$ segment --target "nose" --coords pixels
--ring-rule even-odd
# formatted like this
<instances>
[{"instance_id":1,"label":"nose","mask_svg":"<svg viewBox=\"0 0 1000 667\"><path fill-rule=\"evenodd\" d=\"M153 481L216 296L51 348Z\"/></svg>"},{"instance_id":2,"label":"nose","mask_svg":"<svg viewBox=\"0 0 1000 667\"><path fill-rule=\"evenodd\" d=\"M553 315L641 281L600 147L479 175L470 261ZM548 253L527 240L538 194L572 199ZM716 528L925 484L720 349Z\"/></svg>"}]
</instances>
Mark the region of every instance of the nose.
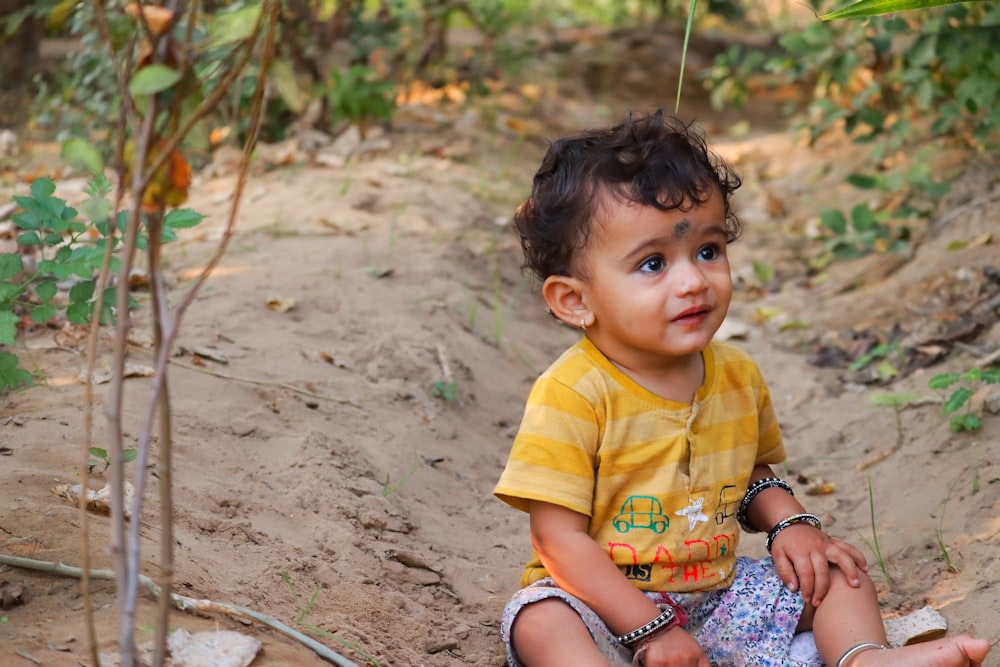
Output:
<instances>
[{"instance_id":1,"label":"nose","mask_svg":"<svg viewBox=\"0 0 1000 667\"><path fill-rule=\"evenodd\" d=\"M683 262L675 267L676 281L678 292L680 296L686 296L699 293L705 290L708 285L708 281L702 269L695 262Z\"/></svg>"}]
</instances>

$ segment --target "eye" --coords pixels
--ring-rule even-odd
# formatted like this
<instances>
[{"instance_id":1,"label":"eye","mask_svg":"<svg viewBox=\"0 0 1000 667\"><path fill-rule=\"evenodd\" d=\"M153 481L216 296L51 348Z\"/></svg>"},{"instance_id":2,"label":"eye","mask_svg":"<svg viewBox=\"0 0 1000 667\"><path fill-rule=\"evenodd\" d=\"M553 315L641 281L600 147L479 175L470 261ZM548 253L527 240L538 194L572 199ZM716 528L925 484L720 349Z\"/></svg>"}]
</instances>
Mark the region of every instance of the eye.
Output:
<instances>
[{"instance_id":1,"label":"eye","mask_svg":"<svg viewBox=\"0 0 1000 667\"><path fill-rule=\"evenodd\" d=\"M724 254L721 248L715 244L708 244L699 249L698 255L699 259L706 261L715 260Z\"/></svg>"},{"instance_id":2,"label":"eye","mask_svg":"<svg viewBox=\"0 0 1000 667\"><path fill-rule=\"evenodd\" d=\"M653 256L646 259L640 264L638 269L640 272L655 273L662 271L664 269L666 264L664 259L660 256Z\"/></svg>"}]
</instances>

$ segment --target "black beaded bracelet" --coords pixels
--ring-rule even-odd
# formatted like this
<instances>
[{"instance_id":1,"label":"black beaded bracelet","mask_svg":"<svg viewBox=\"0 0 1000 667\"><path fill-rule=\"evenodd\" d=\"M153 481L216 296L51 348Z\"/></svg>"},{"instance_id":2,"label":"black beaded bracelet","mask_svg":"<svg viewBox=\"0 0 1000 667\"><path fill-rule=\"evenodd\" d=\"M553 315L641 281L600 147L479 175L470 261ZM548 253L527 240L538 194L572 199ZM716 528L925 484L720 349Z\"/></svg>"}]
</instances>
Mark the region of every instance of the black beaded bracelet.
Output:
<instances>
[{"instance_id":1,"label":"black beaded bracelet","mask_svg":"<svg viewBox=\"0 0 1000 667\"><path fill-rule=\"evenodd\" d=\"M790 516L784 519L774 526L768 533L765 544L768 553L771 553L773 542L777 535L782 531L791 526L803 523L808 524L819 530L822 530L822 525L820 520L816 515L809 513L798 513Z\"/></svg>"},{"instance_id":2,"label":"black beaded bracelet","mask_svg":"<svg viewBox=\"0 0 1000 667\"><path fill-rule=\"evenodd\" d=\"M739 506L737 512L737 520L745 532L750 533L754 533L763 532L753 526L747 515L750 504L759 493L770 488L781 488L794 497L793 489L784 481L775 477L771 477L758 480L749 486L746 493Z\"/></svg>"},{"instance_id":3,"label":"black beaded bracelet","mask_svg":"<svg viewBox=\"0 0 1000 667\"><path fill-rule=\"evenodd\" d=\"M667 606L658 616L642 626L630 632L623 635L617 636L617 640L629 648L636 643L670 626L674 621L676 617L676 613L672 606Z\"/></svg>"}]
</instances>

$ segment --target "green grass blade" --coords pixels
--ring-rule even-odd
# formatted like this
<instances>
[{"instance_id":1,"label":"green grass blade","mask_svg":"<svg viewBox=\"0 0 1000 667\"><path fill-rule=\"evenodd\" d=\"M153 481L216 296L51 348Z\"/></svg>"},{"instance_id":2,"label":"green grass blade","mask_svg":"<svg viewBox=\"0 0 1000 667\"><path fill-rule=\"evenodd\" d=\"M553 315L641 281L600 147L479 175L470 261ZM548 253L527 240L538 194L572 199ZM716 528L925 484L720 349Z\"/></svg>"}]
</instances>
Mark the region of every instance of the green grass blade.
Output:
<instances>
[{"instance_id":1,"label":"green grass blade","mask_svg":"<svg viewBox=\"0 0 1000 667\"><path fill-rule=\"evenodd\" d=\"M695 11L697 4L697 0L691 0L690 2L681 57L681 61L675 107L675 114L679 112L686 60L686 55L688 50L689 40L692 30Z\"/></svg>"},{"instance_id":2,"label":"green grass blade","mask_svg":"<svg viewBox=\"0 0 1000 667\"><path fill-rule=\"evenodd\" d=\"M820 16L820 20L829 20L865 17L888 13L930 8L947 5L960 4L959 0L860 0L832 11ZM971 0L975 1L986 1L984 0Z\"/></svg>"}]
</instances>

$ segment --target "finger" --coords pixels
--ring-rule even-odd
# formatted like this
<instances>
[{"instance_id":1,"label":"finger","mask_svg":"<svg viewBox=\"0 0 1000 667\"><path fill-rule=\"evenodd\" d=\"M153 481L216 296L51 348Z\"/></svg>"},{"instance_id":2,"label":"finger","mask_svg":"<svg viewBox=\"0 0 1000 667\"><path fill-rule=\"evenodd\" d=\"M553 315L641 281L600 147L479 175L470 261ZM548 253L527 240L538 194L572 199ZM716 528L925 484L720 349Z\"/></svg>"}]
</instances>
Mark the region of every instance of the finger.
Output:
<instances>
[{"instance_id":1,"label":"finger","mask_svg":"<svg viewBox=\"0 0 1000 667\"><path fill-rule=\"evenodd\" d=\"M828 563L822 554L813 554L811 557L811 563L814 569L814 580L811 600L813 606L818 606L825 597L829 590L830 580L829 567Z\"/></svg>"},{"instance_id":2,"label":"finger","mask_svg":"<svg viewBox=\"0 0 1000 667\"><path fill-rule=\"evenodd\" d=\"M780 578L789 590L794 592L798 590L799 584L795 569L786 554L782 551L775 549L773 555L773 560L775 565L775 569Z\"/></svg>"},{"instance_id":3,"label":"finger","mask_svg":"<svg viewBox=\"0 0 1000 667\"><path fill-rule=\"evenodd\" d=\"M815 567L811 556L796 564L796 574L799 580L800 587L800 591L804 600L808 602L812 600L816 589L816 578Z\"/></svg>"},{"instance_id":4,"label":"finger","mask_svg":"<svg viewBox=\"0 0 1000 667\"><path fill-rule=\"evenodd\" d=\"M829 561L839 567L846 578L849 585L855 588L860 587L860 578L859 569L856 561L850 552L850 547L835 550L829 557ZM842 545L844 548L848 545Z\"/></svg>"},{"instance_id":5,"label":"finger","mask_svg":"<svg viewBox=\"0 0 1000 667\"><path fill-rule=\"evenodd\" d=\"M863 553L853 545L846 543L845 544L852 559L859 570L867 572L868 566L867 559Z\"/></svg>"}]
</instances>

